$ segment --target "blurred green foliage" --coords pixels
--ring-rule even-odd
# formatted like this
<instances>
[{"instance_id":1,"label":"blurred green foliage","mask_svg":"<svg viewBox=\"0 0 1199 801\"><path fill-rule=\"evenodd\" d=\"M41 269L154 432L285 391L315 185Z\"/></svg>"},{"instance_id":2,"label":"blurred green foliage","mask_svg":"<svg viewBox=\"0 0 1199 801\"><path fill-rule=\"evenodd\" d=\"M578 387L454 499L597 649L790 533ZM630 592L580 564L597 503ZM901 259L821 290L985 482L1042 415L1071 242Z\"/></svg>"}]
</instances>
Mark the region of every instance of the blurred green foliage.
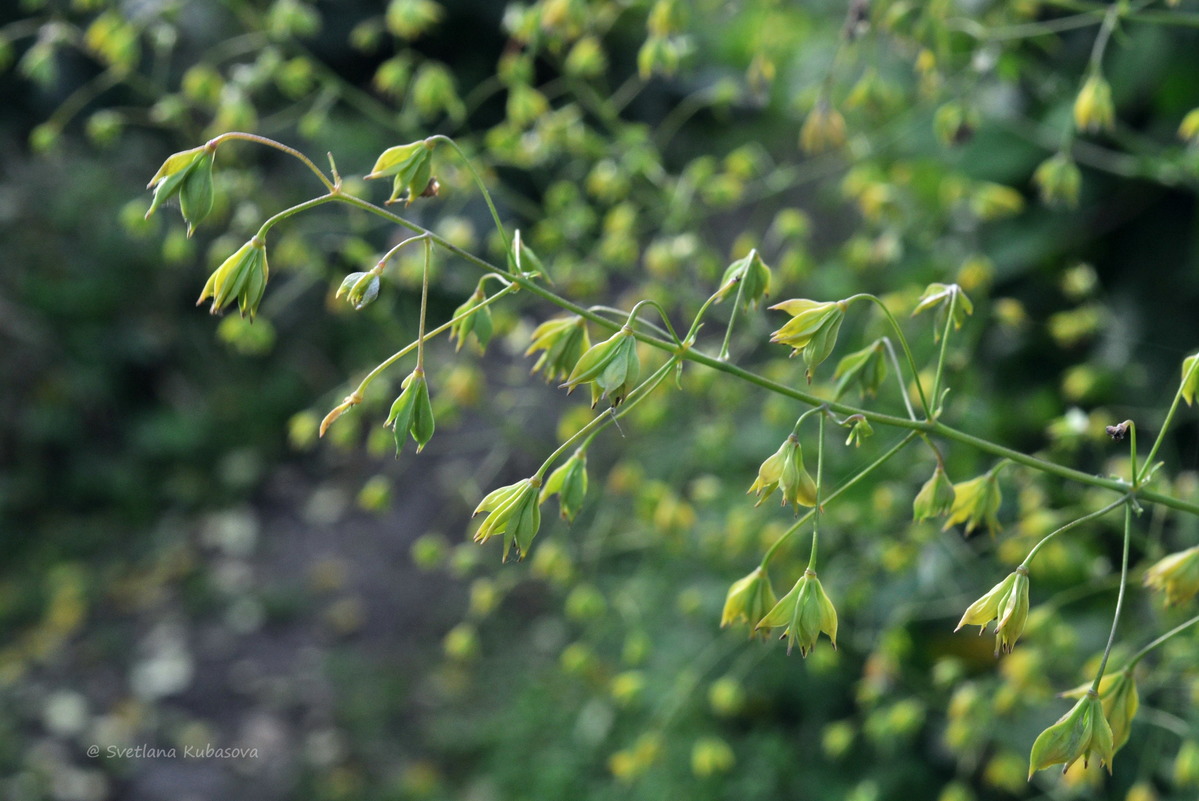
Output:
<instances>
[{"instance_id":1,"label":"blurred green foliage","mask_svg":"<svg viewBox=\"0 0 1199 801\"><path fill-rule=\"evenodd\" d=\"M269 235L271 283L254 324L231 313L217 322L191 308L206 276L273 214L321 191L311 172L277 152L234 141L220 146L214 209L191 240L171 207L145 222L145 182L166 157L231 129L275 137L322 164L330 151L349 191L384 199L363 177L383 149L444 133L461 145L561 296L623 310L645 297L686 321L751 248L773 269L770 297L831 300L867 290L906 315L929 282L960 283L976 307L948 348L948 421L970 433L1098 475L1128 475L1127 456L1102 431L1125 417L1154 432L1194 344L1196 144L1176 132L1199 98L1199 34L1187 3L983 2L483 2L126 4L24 1L0 18L4 153L0 207L8 263L0 282L0 750L11 797L142 798L153 764L81 758L86 742L254 741L211 704L231 696L194 671L223 661L209 625L249 635L251 654L280 632L315 631L325 698L296 726L295 744L246 790L265 797L492 798L1187 798L1195 781L1195 636L1185 633L1154 653L1139 676L1142 710L1108 780L1097 766L1026 780L1030 742L1070 705L1054 695L1093 676L1112 615L1122 533L1114 515L1055 540L1040 553L1031 577L1032 610L1018 647L996 662L992 639L950 634L964 609L1017 565L1042 536L1112 498L1018 467L1002 472L1001 532L970 538L909 517L912 499L937 462L914 448L824 510L820 578L839 609L838 651L821 642L806 660L718 627L725 593L789 527L792 514L745 497L759 465L792 430L797 404L694 365L591 446L588 502L569 526L549 513L525 561L499 568L497 547L470 544L465 520L484 493L526 475L590 414L526 378L530 334L556 310L523 294L495 305L488 351L433 342L427 359L438 432L424 453L391 464L392 435L379 427L407 366L332 427L317 456L286 453L314 448L319 421L372 366L416 337L422 266L419 248L407 248L385 272L377 301L357 312L333 296L347 274L368 270L401 234L366 215L336 207L289 219ZM393 210L500 265L507 255L465 163L442 146L433 162L441 193ZM800 364L766 341L780 314L747 309L731 336L733 363L808 390ZM1136 523L1133 573L1196 540L1196 520L1152 508ZM1113 665L1186 617L1133 585ZM1156 490L1195 498L1196 426L1186 417L1165 444ZM447 321L477 286L476 266L438 254L431 272L430 320ZM858 450L830 435L824 477L835 485L881 453L897 435L881 428ZM888 333L881 316L854 311L841 330L837 359ZM804 572L804 535L781 548L770 570L779 596ZM942 442L948 474L960 483L993 465L981 452ZM1075 98L1098 69L1110 87L1114 124L1093 106L1080 115ZM905 322L920 365L936 363L932 315ZM404 656L379 617L413 629L442 652ZM352 524L383 553L301 537ZM734 301L711 316L699 346L715 352ZM283 510L265 488L281 475L303 477ZM833 361L816 369L810 391L834 397ZM280 520L263 543L246 499ZM870 407L903 415L892 378ZM262 707L292 711L282 674ZM343 514L349 496L380 521ZM434 511L419 503L436 489L446 500Z\"/></svg>"}]
</instances>

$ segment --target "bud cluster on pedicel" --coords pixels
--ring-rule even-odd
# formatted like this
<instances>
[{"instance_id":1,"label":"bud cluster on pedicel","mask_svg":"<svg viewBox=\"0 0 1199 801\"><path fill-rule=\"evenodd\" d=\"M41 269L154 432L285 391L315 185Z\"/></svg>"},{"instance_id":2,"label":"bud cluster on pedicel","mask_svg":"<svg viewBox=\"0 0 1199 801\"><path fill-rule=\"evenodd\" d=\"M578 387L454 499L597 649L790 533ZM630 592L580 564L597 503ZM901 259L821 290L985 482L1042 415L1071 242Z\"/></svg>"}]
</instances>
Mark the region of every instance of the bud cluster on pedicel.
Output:
<instances>
[{"instance_id":1,"label":"bud cluster on pedicel","mask_svg":"<svg viewBox=\"0 0 1199 801\"><path fill-rule=\"evenodd\" d=\"M587 383L593 407L606 398L614 411L637 385L641 368L633 322L636 308L627 323L605 340L592 345L584 318L571 316L548 319L534 330L526 355L539 354L533 370L569 392ZM1063 694L1078 699L1074 707L1037 737L1029 757L1029 777L1044 767L1097 757L1110 769L1114 753L1126 742L1139 703L1133 669L1135 661L1123 670L1098 676L1094 684ZM838 614L815 571L815 528L812 559L791 590L778 599L766 571L766 561L729 587L720 625L747 624L751 636L780 627L789 653L796 644L805 657L823 634L836 646ZM474 536L478 543L501 537L503 559L525 557L541 525L540 505L557 494L562 518L572 522L584 504L588 486L586 440L543 481L549 462L533 476L489 492L478 504L473 516L486 515ZM967 535L982 525L995 536L1002 497L998 481L999 465L982 475L955 483L949 479L938 450L935 470L913 498L913 520L944 517L944 529L963 524ZM794 297L769 307L791 316L769 339L803 357L806 379L834 352L842 323L855 297L833 302ZM176 196L190 236L213 207L214 142L169 156L148 186L155 192L147 217ZM269 224L220 264L207 281L199 301L211 299L214 314L236 301L243 316L255 317L269 276L264 237ZM996 655L1012 651L1021 636L1029 614L1030 554L1027 560L966 609L956 627L994 625ZM812 508L815 515L823 514L822 490L805 465L797 427L762 464L748 492L757 495L757 506L778 490L783 505ZM439 186L432 174L433 138L386 149L366 178L394 177L389 203L436 196ZM427 381L420 356L415 369L405 378L384 424L394 431L397 456L410 436L421 452L436 431ZM1198 546L1165 556L1145 572L1144 584L1163 593L1168 604L1185 603L1199 594L1199 550ZM834 370L837 398L855 384L863 397L876 395L887 377L886 340L881 339L843 357ZM771 272L756 250L729 265L712 300L734 297L747 308L756 307L771 291ZM480 352L486 348L494 329L483 279L445 326L458 351L469 338ZM974 307L958 285L931 284L917 302L913 315L935 309L934 340L961 326ZM1075 104L1075 122L1080 131L1112 128L1110 89L1098 73L1089 76ZM1061 152L1040 166L1035 178L1047 200L1075 201L1078 184L1077 167ZM801 133L805 149L813 152L840 146L845 138L841 116L822 99ZM347 274L336 293L359 311L378 297L386 256L370 270ZM543 267L517 237L507 263L522 278L543 273ZM1199 389L1198 353L1183 361L1179 398L1191 406ZM867 416L856 413L840 423L851 430L846 444L859 445L873 433ZM363 400L358 390L321 423L321 434L340 415ZM1199 109L1184 121L1180 135L1199 140ZM537 272L522 270L522 261L537 265ZM1130 422L1117 428L1122 438Z\"/></svg>"}]
</instances>

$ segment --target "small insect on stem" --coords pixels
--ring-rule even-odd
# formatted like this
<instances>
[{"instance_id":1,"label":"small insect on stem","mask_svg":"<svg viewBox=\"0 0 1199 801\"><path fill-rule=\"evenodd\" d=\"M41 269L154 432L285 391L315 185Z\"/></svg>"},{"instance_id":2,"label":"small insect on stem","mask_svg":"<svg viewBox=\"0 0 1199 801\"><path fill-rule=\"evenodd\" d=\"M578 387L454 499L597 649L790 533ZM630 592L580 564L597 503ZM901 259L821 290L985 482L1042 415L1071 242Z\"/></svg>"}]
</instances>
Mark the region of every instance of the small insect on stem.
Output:
<instances>
[{"instance_id":1,"label":"small insect on stem","mask_svg":"<svg viewBox=\"0 0 1199 801\"><path fill-rule=\"evenodd\" d=\"M1123 441L1127 434L1132 421L1127 420L1116 425L1105 426L1105 431L1114 441Z\"/></svg>"}]
</instances>

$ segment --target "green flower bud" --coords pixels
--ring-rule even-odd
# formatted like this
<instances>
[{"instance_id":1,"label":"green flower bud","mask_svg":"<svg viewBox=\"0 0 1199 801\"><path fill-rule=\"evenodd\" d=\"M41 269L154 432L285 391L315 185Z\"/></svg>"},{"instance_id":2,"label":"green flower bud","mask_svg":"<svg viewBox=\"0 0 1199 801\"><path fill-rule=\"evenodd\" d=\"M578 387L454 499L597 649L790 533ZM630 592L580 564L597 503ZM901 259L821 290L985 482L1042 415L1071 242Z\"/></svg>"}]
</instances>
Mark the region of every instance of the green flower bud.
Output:
<instances>
[{"instance_id":1,"label":"green flower bud","mask_svg":"<svg viewBox=\"0 0 1199 801\"><path fill-rule=\"evenodd\" d=\"M206 145L174 154L166 160L146 187L155 189L151 205L144 216L148 219L165 201L178 195L182 214L187 225L189 238L194 231L194 226L203 220L212 209L214 198L212 174L215 148Z\"/></svg>"},{"instance_id":2,"label":"green flower bud","mask_svg":"<svg viewBox=\"0 0 1199 801\"><path fill-rule=\"evenodd\" d=\"M880 339L865 348L843 357L838 363L833 378L837 382L835 397L839 399L852 384L857 384L862 397L874 397L885 380L887 372L884 341Z\"/></svg>"},{"instance_id":3,"label":"green flower bud","mask_svg":"<svg viewBox=\"0 0 1199 801\"><path fill-rule=\"evenodd\" d=\"M1086 131L1112 130L1114 126L1114 110L1109 83L1097 72L1088 77L1076 98L1073 109L1073 113L1076 126L1079 130Z\"/></svg>"},{"instance_id":4,"label":"green flower bud","mask_svg":"<svg viewBox=\"0 0 1199 801\"><path fill-rule=\"evenodd\" d=\"M801 505L810 507L815 505L816 495L815 483L803 464L801 447L796 435L790 435L777 452L762 463L757 477L747 492L756 494L760 500L754 505L759 505L777 489L782 489L782 505L790 503L797 508Z\"/></svg>"},{"instance_id":5,"label":"green flower bud","mask_svg":"<svg viewBox=\"0 0 1199 801\"><path fill-rule=\"evenodd\" d=\"M1199 592L1199 545L1170 555L1160 560L1147 570L1144 577L1144 585L1164 593L1168 605L1188 601Z\"/></svg>"},{"instance_id":6,"label":"green flower bud","mask_svg":"<svg viewBox=\"0 0 1199 801\"><path fill-rule=\"evenodd\" d=\"M456 318L467 314L450 327L450 340L457 340L456 351L460 350L463 344L470 335L474 335L479 352L485 349L493 333L493 321L489 305L476 309L487 297L481 280L472 295L454 311L452 316Z\"/></svg>"},{"instance_id":7,"label":"green flower bud","mask_svg":"<svg viewBox=\"0 0 1199 801\"><path fill-rule=\"evenodd\" d=\"M534 330L530 347L526 351L527 356L539 351L544 351L533 366L532 373L544 369L546 382L551 382L566 378L585 352L591 347L584 318L576 316L547 320Z\"/></svg>"},{"instance_id":8,"label":"green flower bud","mask_svg":"<svg viewBox=\"0 0 1199 801\"><path fill-rule=\"evenodd\" d=\"M717 293L721 301L730 296L734 297L740 292L745 306L756 307L760 300L769 295L771 283L771 270L763 261L756 248L743 258L733 262L726 270L721 280L721 286ZM739 289L738 284L744 282L744 289Z\"/></svg>"},{"instance_id":9,"label":"green flower bud","mask_svg":"<svg viewBox=\"0 0 1199 801\"><path fill-rule=\"evenodd\" d=\"M393 191L386 203L390 204L402 198L408 206L416 198L436 193L435 187L436 182L431 173L432 153L436 141L428 139L389 148L379 156L371 172L365 176L366 180L390 176L394 176Z\"/></svg>"},{"instance_id":10,"label":"green flower bud","mask_svg":"<svg viewBox=\"0 0 1199 801\"><path fill-rule=\"evenodd\" d=\"M1182 382L1180 392L1181 396L1189 406L1193 405L1196 392L1199 387L1199 368L1197 368L1197 362L1199 362L1199 353L1185 358L1182 365Z\"/></svg>"},{"instance_id":11,"label":"green flower bud","mask_svg":"<svg viewBox=\"0 0 1199 801\"><path fill-rule=\"evenodd\" d=\"M810 567L791 589L754 628L765 628L786 627L782 636L788 638L788 655L797 643L803 658L813 648L821 631L827 635L835 648L838 621L835 609L825 593L816 573Z\"/></svg>"},{"instance_id":12,"label":"green flower bud","mask_svg":"<svg viewBox=\"0 0 1199 801\"><path fill-rule=\"evenodd\" d=\"M928 286L911 314L914 316L926 310L938 308L934 330L934 340L939 341L950 306L949 300L956 296L956 300L953 304L953 326L955 330L960 329L966 316L973 314L973 304L958 284L949 284L933 283Z\"/></svg>"},{"instance_id":13,"label":"green flower bud","mask_svg":"<svg viewBox=\"0 0 1199 801\"><path fill-rule=\"evenodd\" d=\"M947 521L941 530L946 530L960 523L966 523L966 535L971 534L976 527L984 523L992 535L1001 530L997 515L1002 499L997 477L993 471L975 478L953 485L954 498Z\"/></svg>"},{"instance_id":14,"label":"green flower bud","mask_svg":"<svg viewBox=\"0 0 1199 801\"><path fill-rule=\"evenodd\" d=\"M540 502L543 503L551 496L558 493L561 517L569 522L573 522L581 508L587 492L588 484L588 476L586 468L586 453L578 449L570 458L550 474L541 491Z\"/></svg>"},{"instance_id":15,"label":"green flower bud","mask_svg":"<svg viewBox=\"0 0 1199 801\"><path fill-rule=\"evenodd\" d=\"M873 435L873 429L868 420L863 416L859 414L855 414L846 419L842 424L851 428L846 440L846 445L852 445L859 448L863 441Z\"/></svg>"},{"instance_id":16,"label":"green flower bud","mask_svg":"<svg viewBox=\"0 0 1199 801\"><path fill-rule=\"evenodd\" d=\"M698 777L703 778L719 773L724 773L731 769L735 763L735 755L730 746L722 739L715 737L704 737L697 740L693 745L691 757L692 772Z\"/></svg>"},{"instance_id":17,"label":"green flower bud","mask_svg":"<svg viewBox=\"0 0 1199 801\"><path fill-rule=\"evenodd\" d=\"M935 469L933 476L925 483L915 498L913 504L913 518L916 523L929 518L943 516L950 512L955 499L955 491L942 466L938 464Z\"/></svg>"},{"instance_id":18,"label":"green flower bud","mask_svg":"<svg viewBox=\"0 0 1199 801\"><path fill-rule=\"evenodd\" d=\"M1199 108L1195 108L1187 113L1180 124L1178 131L1178 137L1192 145L1199 144Z\"/></svg>"},{"instance_id":19,"label":"green flower bud","mask_svg":"<svg viewBox=\"0 0 1199 801\"><path fill-rule=\"evenodd\" d=\"M196 305L200 304L211 297L211 313L218 314L236 298L242 316L249 315L252 320L263 296L269 273L264 242L255 236L225 260L210 276Z\"/></svg>"},{"instance_id":20,"label":"green flower bud","mask_svg":"<svg viewBox=\"0 0 1199 801\"><path fill-rule=\"evenodd\" d=\"M800 132L800 146L804 152L814 155L837 149L846 143L846 126L845 119L836 108L832 107L825 98L821 98L805 120Z\"/></svg>"},{"instance_id":21,"label":"green flower bud","mask_svg":"<svg viewBox=\"0 0 1199 801\"><path fill-rule=\"evenodd\" d=\"M419 367L403 380L401 393L394 401L384 426L393 428L397 459L409 435L417 442L417 454L421 451L434 434L435 425L426 376Z\"/></svg>"},{"instance_id":22,"label":"green flower bud","mask_svg":"<svg viewBox=\"0 0 1199 801\"><path fill-rule=\"evenodd\" d=\"M378 296L381 284L380 276L372 270L367 272L354 272L347 275L336 292L335 299L345 296L348 303L356 310L361 310L374 301Z\"/></svg>"},{"instance_id":23,"label":"green flower bud","mask_svg":"<svg viewBox=\"0 0 1199 801\"><path fill-rule=\"evenodd\" d=\"M810 382L813 369L826 359L833 349L845 313L846 305L843 301L831 302L820 302L804 299L791 299L769 307L773 310L783 310L793 318L771 335L771 342L787 345L793 349L792 356L803 352L807 376Z\"/></svg>"},{"instance_id":24,"label":"green flower bud","mask_svg":"<svg viewBox=\"0 0 1199 801\"><path fill-rule=\"evenodd\" d=\"M1192 739L1188 738L1183 740L1175 759L1173 770L1173 782L1178 787L1194 787L1199 786L1199 743Z\"/></svg>"},{"instance_id":25,"label":"green flower bud","mask_svg":"<svg viewBox=\"0 0 1199 801\"><path fill-rule=\"evenodd\" d=\"M1086 765L1093 751L1111 773L1111 762L1114 754L1113 733L1103 714L1103 710L1098 694L1093 690L1088 690L1072 709L1039 735L1033 744L1030 756L1029 779L1037 771L1054 764L1064 764L1063 772L1081 757Z\"/></svg>"},{"instance_id":26,"label":"green flower bud","mask_svg":"<svg viewBox=\"0 0 1199 801\"><path fill-rule=\"evenodd\" d=\"M510 550L514 547L518 561L523 558L537 533L540 526L539 498L540 480L529 478L493 491L483 498L473 514L488 513L487 517L476 532L474 538L475 542L482 543L494 536L503 534L503 561L507 561Z\"/></svg>"},{"instance_id":27,"label":"green flower bud","mask_svg":"<svg viewBox=\"0 0 1199 801\"><path fill-rule=\"evenodd\" d=\"M593 346L582 355L565 383L561 385L571 391L584 383L592 383L592 408L601 398L608 397L613 407L620 405L639 375L639 362L636 349L636 341L629 326L625 326L610 338Z\"/></svg>"},{"instance_id":28,"label":"green flower bud","mask_svg":"<svg viewBox=\"0 0 1199 801\"><path fill-rule=\"evenodd\" d=\"M1054 206L1075 207L1078 202L1081 179L1081 173L1071 157L1063 153L1058 153L1040 164L1034 172L1033 181L1039 188L1042 199L1047 205Z\"/></svg>"},{"instance_id":29,"label":"green flower bud","mask_svg":"<svg viewBox=\"0 0 1199 801\"><path fill-rule=\"evenodd\" d=\"M1113 742L1113 753L1121 748L1129 739L1132 721L1139 707L1139 697L1137 692L1135 678L1131 670L1125 669L1118 673L1105 675L1101 680L1098 690L1104 716L1112 730ZM1062 697L1082 698L1090 689L1092 683L1088 682L1072 690L1062 693Z\"/></svg>"},{"instance_id":30,"label":"green flower bud","mask_svg":"<svg viewBox=\"0 0 1199 801\"><path fill-rule=\"evenodd\" d=\"M765 569L759 566L754 571L733 583L728 592L722 613L721 624L722 628L734 623L747 623L750 627L750 635L751 640L757 632L756 626L778 602Z\"/></svg>"},{"instance_id":31,"label":"green flower bud","mask_svg":"<svg viewBox=\"0 0 1199 801\"><path fill-rule=\"evenodd\" d=\"M997 657L1000 652L1009 653L1022 633L1027 620L1029 608L1029 581L1027 568L1020 566L986 594L969 606L954 631L960 630L964 625L979 625L980 635L989 621L996 620L995 632L996 636L995 653Z\"/></svg>"}]
</instances>

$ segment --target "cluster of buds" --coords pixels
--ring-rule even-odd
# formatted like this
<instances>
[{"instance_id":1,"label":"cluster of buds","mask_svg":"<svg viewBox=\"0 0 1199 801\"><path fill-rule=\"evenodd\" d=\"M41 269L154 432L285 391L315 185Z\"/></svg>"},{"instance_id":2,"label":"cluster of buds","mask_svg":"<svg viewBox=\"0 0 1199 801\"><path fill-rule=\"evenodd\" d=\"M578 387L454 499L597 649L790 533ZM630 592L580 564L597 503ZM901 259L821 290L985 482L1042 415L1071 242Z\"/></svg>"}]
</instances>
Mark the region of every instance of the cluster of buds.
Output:
<instances>
[{"instance_id":1,"label":"cluster of buds","mask_svg":"<svg viewBox=\"0 0 1199 801\"><path fill-rule=\"evenodd\" d=\"M610 338L591 347L580 357L563 386L570 392L583 383L591 383L592 408L603 398L608 398L613 407L620 404L636 382L640 369L633 330L626 325Z\"/></svg>"},{"instance_id":2,"label":"cluster of buds","mask_svg":"<svg viewBox=\"0 0 1199 801\"><path fill-rule=\"evenodd\" d=\"M526 478L516 483L496 489L482 499L472 516L487 513L487 517L474 535L475 542L482 543L497 535L503 535L503 561L507 561L510 551L514 548L518 560L523 558L540 528L539 492L541 483L537 478Z\"/></svg>"},{"instance_id":3,"label":"cluster of buds","mask_svg":"<svg viewBox=\"0 0 1199 801\"><path fill-rule=\"evenodd\" d=\"M826 594L814 570L808 568L794 586L756 625L755 629L785 627L782 636L788 639L788 655L797 643L802 656L806 657L807 653L814 647L820 633L827 634L835 649L838 622L836 610Z\"/></svg>"},{"instance_id":4,"label":"cluster of buds","mask_svg":"<svg viewBox=\"0 0 1199 801\"><path fill-rule=\"evenodd\" d=\"M788 436L777 452L766 459L760 466L758 475L747 492L756 494L759 499L757 505L764 501L777 489L781 490L781 501L783 505L791 504L798 515L799 506L814 507L817 502L817 485L804 466L801 446L797 437L793 434Z\"/></svg>"},{"instance_id":5,"label":"cluster of buds","mask_svg":"<svg viewBox=\"0 0 1199 801\"><path fill-rule=\"evenodd\" d=\"M532 373L543 370L547 383L564 379L569 375L584 353L591 347L584 318L577 316L550 319L539 325L532 334L532 341L525 355L542 352L532 369Z\"/></svg>"},{"instance_id":6,"label":"cluster of buds","mask_svg":"<svg viewBox=\"0 0 1199 801\"><path fill-rule=\"evenodd\" d=\"M1029 779L1037 771L1055 764L1063 764L1063 773L1080 758L1087 764L1093 752L1110 771L1115 749L1112 730L1104 716L1102 705L1098 693L1092 689L1088 689L1071 710L1038 736L1031 749L1029 771Z\"/></svg>"},{"instance_id":7,"label":"cluster of buds","mask_svg":"<svg viewBox=\"0 0 1199 801\"><path fill-rule=\"evenodd\" d=\"M397 458L409 436L417 443L418 454L433 436L435 425L427 381L424 371L418 367L401 383L402 392L394 401L385 424L393 429Z\"/></svg>"},{"instance_id":8,"label":"cluster of buds","mask_svg":"<svg viewBox=\"0 0 1199 801\"><path fill-rule=\"evenodd\" d=\"M195 225L204 219L212 209L214 201L213 178L214 146L206 145L174 154L166 160L146 188L154 188L154 195L149 209L145 215L147 220L167 200L178 196L181 213L187 225L187 237L193 234Z\"/></svg>"},{"instance_id":9,"label":"cluster of buds","mask_svg":"<svg viewBox=\"0 0 1199 801\"><path fill-rule=\"evenodd\" d=\"M429 197L437 194L438 184L431 172L432 156L435 140L427 139L404 145L396 146L387 149L379 156L371 172L365 176L366 180L394 176L393 189L387 203L390 204L402 199L407 205L419 197Z\"/></svg>"},{"instance_id":10,"label":"cluster of buds","mask_svg":"<svg viewBox=\"0 0 1199 801\"><path fill-rule=\"evenodd\" d=\"M1029 586L1028 569L1021 565L1005 579L968 607L954 631L968 625L979 625L980 635L990 621L995 620L995 654L1010 653L1023 631L1029 613Z\"/></svg>"},{"instance_id":11,"label":"cluster of buds","mask_svg":"<svg viewBox=\"0 0 1199 801\"><path fill-rule=\"evenodd\" d=\"M814 369L828 357L834 348L847 305L844 301L822 302L806 299L791 299L769 307L773 310L781 310L791 315L792 319L771 334L771 342L787 345L792 348L792 356L802 353L805 361L807 377L810 382Z\"/></svg>"}]
</instances>

